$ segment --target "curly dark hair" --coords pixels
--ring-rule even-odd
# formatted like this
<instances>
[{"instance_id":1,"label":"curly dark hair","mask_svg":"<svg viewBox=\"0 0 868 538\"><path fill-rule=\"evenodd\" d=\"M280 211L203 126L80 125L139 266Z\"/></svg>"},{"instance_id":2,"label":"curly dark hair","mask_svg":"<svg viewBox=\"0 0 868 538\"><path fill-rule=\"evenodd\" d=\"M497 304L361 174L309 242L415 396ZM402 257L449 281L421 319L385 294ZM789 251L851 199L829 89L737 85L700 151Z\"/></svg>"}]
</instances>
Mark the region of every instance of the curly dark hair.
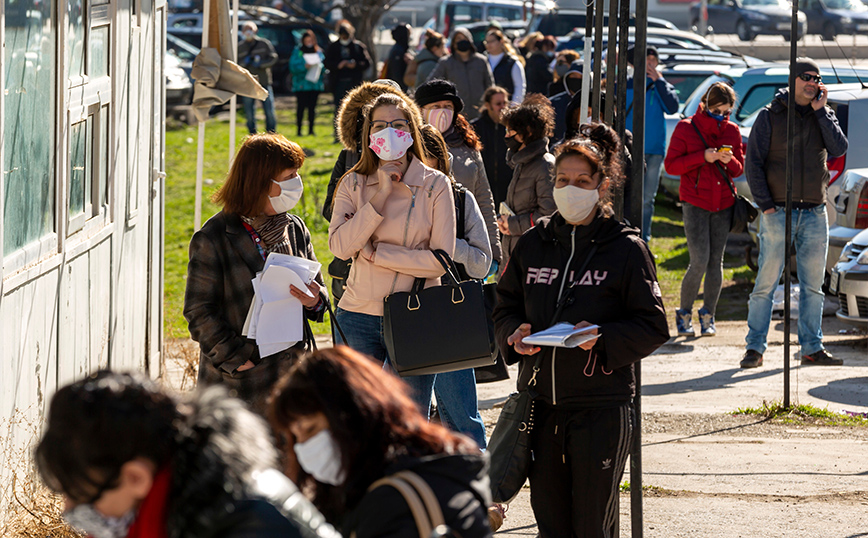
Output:
<instances>
[{"instance_id":1,"label":"curly dark hair","mask_svg":"<svg viewBox=\"0 0 868 538\"><path fill-rule=\"evenodd\" d=\"M453 127L456 133L461 136L463 143L472 149L480 151L484 148L475 130L471 126L463 114L455 114L453 122Z\"/></svg>"},{"instance_id":2,"label":"curly dark hair","mask_svg":"<svg viewBox=\"0 0 868 538\"><path fill-rule=\"evenodd\" d=\"M520 135L524 144L552 136L554 132L555 120L555 112L549 100L541 94L535 93L528 95L519 106L505 109L502 114L502 121L508 128Z\"/></svg>"},{"instance_id":3,"label":"curly dark hair","mask_svg":"<svg viewBox=\"0 0 868 538\"><path fill-rule=\"evenodd\" d=\"M597 123L583 124L579 127L577 136L571 139L566 140L554 149L555 161L555 174L563 159L575 156L583 159L591 166L593 174L601 173L601 180L610 179L610 186L601 196L599 206L608 209L607 213L611 214L612 200L612 194L623 182L622 144L617 132L605 123Z\"/></svg>"}]
</instances>

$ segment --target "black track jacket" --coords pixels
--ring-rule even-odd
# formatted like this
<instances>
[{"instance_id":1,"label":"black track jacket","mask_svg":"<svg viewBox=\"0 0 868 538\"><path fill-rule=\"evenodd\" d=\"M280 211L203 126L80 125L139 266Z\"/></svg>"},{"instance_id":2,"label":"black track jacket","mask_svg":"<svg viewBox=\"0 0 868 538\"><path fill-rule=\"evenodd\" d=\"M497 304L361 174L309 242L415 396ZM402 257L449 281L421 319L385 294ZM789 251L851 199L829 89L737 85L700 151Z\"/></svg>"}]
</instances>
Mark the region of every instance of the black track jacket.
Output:
<instances>
[{"instance_id":1,"label":"black track jacket","mask_svg":"<svg viewBox=\"0 0 868 538\"><path fill-rule=\"evenodd\" d=\"M527 386L537 356L520 355L505 341L522 323L531 322L533 333L548 328L555 312L562 280L566 276L565 292L575 281L571 298L558 320L574 323L586 321L599 325L601 336L592 350L542 347L543 360L533 388L544 401L558 406L589 407L619 405L631 399L635 392L635 379L632 364L649 355L669 339L667 322L653 259L637 231L599 213L588 226L571 226L557 213L543 219L521 237L498 284L498 304L494 312L496 336L507 363L521 361L518 383L519 390ZM582 275L576 274L587 258L593 242L599 246Z\"/></svg>"}]
</instances>

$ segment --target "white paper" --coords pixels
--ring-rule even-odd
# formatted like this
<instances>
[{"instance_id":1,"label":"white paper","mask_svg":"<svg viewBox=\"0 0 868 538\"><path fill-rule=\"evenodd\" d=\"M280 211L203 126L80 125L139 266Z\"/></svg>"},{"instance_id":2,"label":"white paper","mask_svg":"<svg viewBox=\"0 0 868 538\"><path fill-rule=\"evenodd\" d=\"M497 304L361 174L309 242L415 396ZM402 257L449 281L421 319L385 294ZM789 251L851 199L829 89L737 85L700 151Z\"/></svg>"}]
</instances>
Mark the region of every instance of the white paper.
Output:
<instances>
[{"instance_id":1,"label":"white paper","mask_svg":"<svg viewBox=\"0 0 868 538\"><path fill-rule=\"evenodd\" d=\"M500 215L510 216L514 216L515 214L511 208L504 202L501 202L499 207L499 211Z\"/></svg>"},{"instance_id":2,"label":"white paper","mask_svg":"<svg viewBox=\"0 0 868 538\"><path fill-rule=\"evenodd\" d=\"M280 301L265 302L262 307L258 324L256 340L258 345L286 342L297 342L303 339L303 307L298 300L292 298Z\"/></svg>"},{"instance_id":3,"label":"white paper","mask_svg":"<svg viewBox=\"0 0 868 538\"><path fill-rule=\"evenodd\" d=\"M306 80L312 83L315 83L319 81L322 69L322 64L318 64L315 66L307 69L305 77Z\"/></svg>"},{"instance_id":4,"label":"white paper","mask_svg":"<svg viewBox=\"0 0 868 538\"><path fill-rule=\"evenodd\" d=\"M320 263L304 258L278 253L270 253L267 258L263 269L266 270L273 265L285 267L292 269L301 276L304 282L308 285L313 280L320 271L322 267Z\"/></svg>"},{"instance_id":5,"label":"white paper","mask_svg":"<svg viewBox=\"0 0 868 538\"><path fill-rule=\"evenodd\" d=\"M530 335L522 339L522 342L529 345L542 346L575 348L585 342L598 338L599 334L588 334L591 330L600 328L598 325L592 325L578 329L575 329L573 324L565 322L560 322L549 328L539 332Z\"/></svg>"},{"instance_id":6,"label":"white paper","mask_svg":"<svg viewBox=\"0 0 868 538\"><path fill-rule=\"evenodd\" d=\"M319 53L315 52L311 53L304 53L302 56L306 65L313 65L317 64L322 65L322 62L320 58Z\"/></svg>"},{"instance_id":7,"label":"white paper","mask_svg":"<svg viewBox=\"0 0 868 538\"><path fill-rule=\"evenodd\" d=\"M291 294L289 285L293 285L310 297L314 297L301 277L293 270L289 268L280 266L272 266L265 270L260 278L259 287L259 293L264 303L269 303L275 301L280 301L292 298L297 301Z\"/></svg>"}]
</instances>

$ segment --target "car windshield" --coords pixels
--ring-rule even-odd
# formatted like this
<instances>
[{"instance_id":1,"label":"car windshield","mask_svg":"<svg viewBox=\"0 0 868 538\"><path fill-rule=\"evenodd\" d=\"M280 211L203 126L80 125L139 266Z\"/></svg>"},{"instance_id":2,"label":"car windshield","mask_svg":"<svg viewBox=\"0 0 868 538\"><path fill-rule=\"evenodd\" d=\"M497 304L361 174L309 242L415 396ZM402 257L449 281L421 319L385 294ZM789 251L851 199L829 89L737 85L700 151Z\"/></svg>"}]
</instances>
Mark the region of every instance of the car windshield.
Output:
<instances>
[{"instance_id":1,"label":"car windshield","mask_svg":"<svg viewBox=\"0 0 868 538\"><path fill-rule=\"evenodd\" d=\"M864 11L868 10L868 7L859 0L826 0L827 7L831 9L838 9L854 11Z\"/></svg>"},{"instance_id":2,"label":"car windshield","mask_svg":"<svg viewBox=\"0 0 868 538\"><path fill-rule=\"evenodd\" d=\"M743 0L742 4L745 6L778 6L786 8L791 8L791 4L785 0Z\"/></svg>"}]
</instances>

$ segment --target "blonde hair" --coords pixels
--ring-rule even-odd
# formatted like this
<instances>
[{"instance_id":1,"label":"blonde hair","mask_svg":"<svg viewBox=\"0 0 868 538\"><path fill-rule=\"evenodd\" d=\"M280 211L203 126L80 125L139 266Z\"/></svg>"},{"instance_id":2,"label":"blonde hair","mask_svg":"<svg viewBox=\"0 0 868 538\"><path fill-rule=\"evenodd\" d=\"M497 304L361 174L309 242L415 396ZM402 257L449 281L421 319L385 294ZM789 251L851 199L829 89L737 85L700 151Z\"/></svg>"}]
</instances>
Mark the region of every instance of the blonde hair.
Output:
<instances>
[{"instance_id":1,"label":"blonde hair","mask_svg":"<svg viewBox=\"0 0 868 538\"><path fill-rule=\"evenodd\" d=\"M422 122L420 110L416 105L393 93L386 93L379 96L363 108L362 113L364 120L362 128L361 149L360 161L343 177L352 172L367 176L375 173L379 167L380 161L379 157L370 149L368 141L370 140L372 116L374 111L381 106L394 106L401 111L409 123L411 136L414 141L408 151L422 162L426 163L426 153L422 140L421 128Z\"/></svg>"},{"instance_id":2,"label":"blonde hair","mask_svg":"<svg viewBox=\"0 0 868 538\"><path fill-rule=\"evenodd\" d=\"M501 42L506 54L512 57L523 66L525 65L525 60L523 56L519 54L501 31L494 29L495 30L490 30L486 33L486 37L494 35Z\"/></svg>"}]
</instances>

